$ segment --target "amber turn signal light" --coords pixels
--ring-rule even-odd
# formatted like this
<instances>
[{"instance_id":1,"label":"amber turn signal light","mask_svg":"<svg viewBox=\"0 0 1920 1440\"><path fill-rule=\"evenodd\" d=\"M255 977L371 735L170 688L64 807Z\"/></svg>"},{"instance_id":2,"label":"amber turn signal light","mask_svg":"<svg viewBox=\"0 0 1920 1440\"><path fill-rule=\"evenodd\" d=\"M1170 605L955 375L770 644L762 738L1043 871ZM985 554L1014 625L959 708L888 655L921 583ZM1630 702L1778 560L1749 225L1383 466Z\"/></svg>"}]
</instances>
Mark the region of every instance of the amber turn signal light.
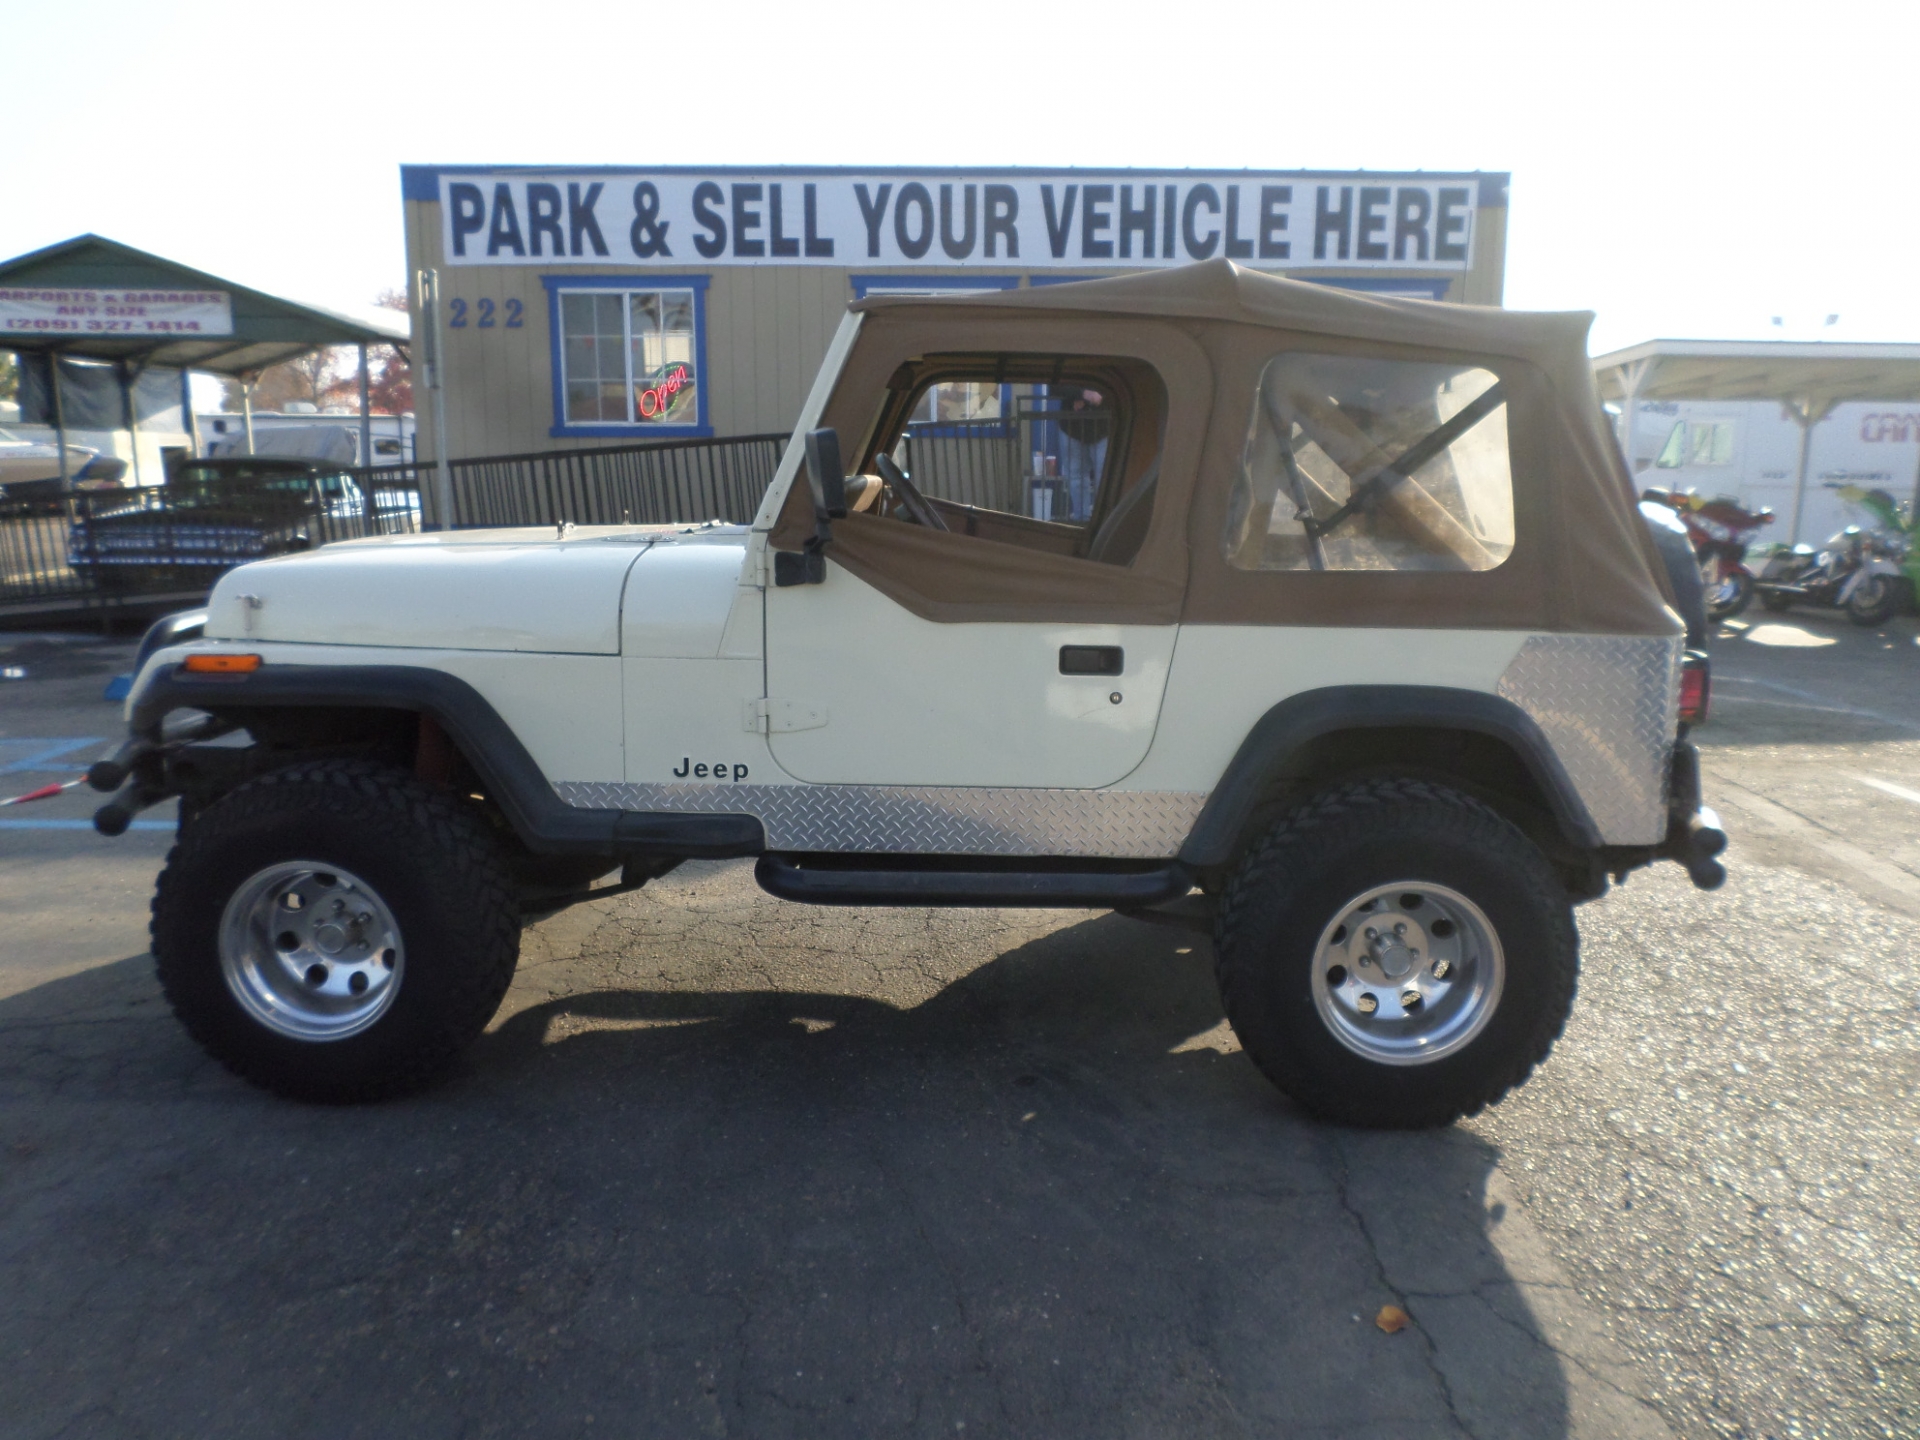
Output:
<instances>
[{"instance_id":1,"label":"amber turn signal light","mask_svg":"<svg viewBox=\"0 0 1920 1440\"><path fill-rule=\"evenodd\" d=\"M187 656L183 663L183 669L189 673L210 674L241 674L255 672L262 665L262 658L259 654L196 653Z\"/></svg>"}]
</instances>

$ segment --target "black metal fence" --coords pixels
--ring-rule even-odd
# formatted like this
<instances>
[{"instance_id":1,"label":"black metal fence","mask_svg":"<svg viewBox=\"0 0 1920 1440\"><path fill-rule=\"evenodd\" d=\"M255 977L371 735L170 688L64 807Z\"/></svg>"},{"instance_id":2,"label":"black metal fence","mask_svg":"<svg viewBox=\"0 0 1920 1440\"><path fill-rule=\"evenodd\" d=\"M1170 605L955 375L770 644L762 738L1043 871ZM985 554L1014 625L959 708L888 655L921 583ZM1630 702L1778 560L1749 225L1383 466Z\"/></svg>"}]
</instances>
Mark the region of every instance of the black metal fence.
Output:
<instances>
[{"instance_id":1,"label":"black metal fence","mask_svg":"<svg viewBox=\"0 0 1920 1440\"><path fill-rule=\"evenodd\" d=\"M63 500L0 501L0 609L77 608L204 593L225 569L255 559L363 536L412 532L438 523L433 465L405 465L309 474L247 485L195 483L141 489L82 492ZM449 461L455 527L698 522L749 522L772 479L787 436L760 435Z\"/></svg>"},{"instance_id":2,"label":"black metal fence","mask_svg":"<svg viewBox=\"0 0 1920 1440\"><path fill-rule=\"evenodd\" d=\"M542 525L571 521L577 524L695 523L715 519L738 524L751 521L773 477L788 438L784 433L741 437L659 442L597 449L504 456L450 461L455 527ZM431 463L406 467L423 498L426 523L437 523Z\"/></svg>"}]
</instances>

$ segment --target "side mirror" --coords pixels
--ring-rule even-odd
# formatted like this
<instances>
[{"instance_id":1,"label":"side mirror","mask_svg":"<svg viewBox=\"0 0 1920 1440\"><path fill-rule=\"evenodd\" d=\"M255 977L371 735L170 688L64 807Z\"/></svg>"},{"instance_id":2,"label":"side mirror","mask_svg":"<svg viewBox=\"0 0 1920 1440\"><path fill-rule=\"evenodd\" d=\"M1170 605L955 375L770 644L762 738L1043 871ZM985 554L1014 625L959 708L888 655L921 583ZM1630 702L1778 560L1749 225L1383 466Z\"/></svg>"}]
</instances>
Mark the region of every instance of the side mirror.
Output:
<instances>
[{"instance_id":1,"label":"side mirror","mask_svg":"<svg viewBox=\"0 0 1920 1440\"><path fill-rule=\"evenodd\" d=\"M809 432L805 442L805 458L816 507L824 518L834 519L844 518L848 513L845 478L837 432L831 428L820 428Z\"/></svg>"}]
</instances>

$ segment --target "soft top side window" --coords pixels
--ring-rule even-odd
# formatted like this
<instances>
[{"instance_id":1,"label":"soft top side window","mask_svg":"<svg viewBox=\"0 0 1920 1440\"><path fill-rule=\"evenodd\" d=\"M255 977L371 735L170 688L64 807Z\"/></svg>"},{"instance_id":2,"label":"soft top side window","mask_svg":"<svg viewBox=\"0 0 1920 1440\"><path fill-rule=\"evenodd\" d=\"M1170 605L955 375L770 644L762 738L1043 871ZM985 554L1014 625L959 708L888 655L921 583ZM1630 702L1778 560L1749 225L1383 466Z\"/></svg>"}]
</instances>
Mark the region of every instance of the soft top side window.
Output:
<instances>
[{"instance_id":1,"label":"soft top side window","mask_svg":"<svg viewBox=\"0 0 1920 1440\"><path fill-rule=\"evenodd\" d=\"M1243 570L1318 570L1485 571L1501 564L1514 548L1514 515L1505 390L1493 370L1469 364L1293 352L1274 356L1262 372L1222 543L1229 563Z\"/></svg>"},{"instance_id":2,"label":"soft top side window","mask_svg":"<svg viewBox=\"0 0 1920 1440\"><path fill-rule=\"evenodd\" d=\"M861 464L854 505L871 513L911 518L877 475L876 456L890 456L953 532L1121 565L1130 563L1144 539L1150 517L1167 412L1166 387L1151 365L1125 357L960 353L918 357L896 374Z\"/></svg>"}]
</instances>

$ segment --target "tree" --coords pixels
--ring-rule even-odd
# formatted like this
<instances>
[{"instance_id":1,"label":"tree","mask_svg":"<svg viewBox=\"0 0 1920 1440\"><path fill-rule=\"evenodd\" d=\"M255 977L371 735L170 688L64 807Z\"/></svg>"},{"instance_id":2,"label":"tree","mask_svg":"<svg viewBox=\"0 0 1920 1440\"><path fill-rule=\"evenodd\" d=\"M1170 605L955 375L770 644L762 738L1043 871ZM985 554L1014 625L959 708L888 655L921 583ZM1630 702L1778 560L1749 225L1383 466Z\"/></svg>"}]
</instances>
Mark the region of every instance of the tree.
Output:
<instances>
[{"instance_id":1,"label":"tree","mask_svg":"<svg viewBox=\"0 0 1920 1440\"><path fill-rule=\"evenodd\" d=\"M379 346L370 353L370 364L377 363L371 386L371 405L376 412L395 415L414 412L410 365L396 346ZM402 290L386 290L376 297L375 304L381 308L403 312L409 312L408 296Z\"/></svg>"},{"instance_id":2,"label":"tree","mask_svg":"<svg viewBox=\"0 0 1920 1440\"><path fill-rule=\"evenodd\" d=\"M320 408L340 402L331 397L342 381L352 375L351 362L342 359L353 352L336 349L322 349L269 367L261 373L253 388L252 405L256 411L282 411L289 402L305 402ZM227 400L237 409L239 398L230 381Z\"/></svg>"},{"instance_id":3,"label":"tree","mask_svg":"<svg viewBox=\"0 0 1920 1440\"><path fill-rule=\"evenodd\" d=\"M265 369L255 384L252 403L256 411L281 411L288 402L307 402L319 409L340 405L357 413L359 401L357 353L351 346L319 350ZM394 415L413 412L410 368L397 346L373 345L367 350L370 375L369 402L372 413ZM410 307L404 291L387 290L374 297L376 307L404 312ZM242 398L238 382L228 380L223 404L231 412L242 408Z\"/></svg>"},{"instance_id":4,"label":"tree","mask_svg":"<svg viewBox=\"0 0 1920 1440\"><path fill-rule=\"evenodd\" d=\"M19 368L16 358L12 353L0 351L0 402L9 401L17 399L19 390Z\"/></svg>"}]
</instances>

